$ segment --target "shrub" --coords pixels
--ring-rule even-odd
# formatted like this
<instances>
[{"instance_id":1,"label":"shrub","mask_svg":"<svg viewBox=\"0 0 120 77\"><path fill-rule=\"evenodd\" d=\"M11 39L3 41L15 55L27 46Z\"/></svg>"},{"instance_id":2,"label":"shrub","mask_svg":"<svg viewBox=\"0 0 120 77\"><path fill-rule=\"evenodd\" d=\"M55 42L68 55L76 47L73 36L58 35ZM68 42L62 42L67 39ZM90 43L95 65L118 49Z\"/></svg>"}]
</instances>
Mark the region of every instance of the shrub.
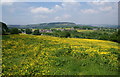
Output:
<instances>
[{"instance_id":1,"label":"shrub","mask_svg":"<svg viewBox=\"0 0 120 77\"><path fill-rule=\"evenodd\" d=\"M10 28L10 34L19 34L20 31L16 28L12 28L11 30Z\"/></svg>"},{"instance_id":2,"label":"shrub","mask_svg":"<svg viewBox=\"0 0 120 77\"><path fill-rule=\"evenodd\" d=\"M40 35L41 33L40 34L39 30L35 30L33 33L33 35Z\"/></svg>"},{"instance_id":3,"label":"shrub","mask_svg":"<svg viewBox=\"0 0 120 77\"><path fill-rule=\"evenodd\" d=\"M3 35L7 33L8 32L8 28L6 24L2 22L0 22L0 28L2 29L2 33Z\"/></svg>"},{"instance_id":4,"label":"shrub","mask_svg":"<svg viewBox=\"0 0 120 77\"><path fill-rule=\"evenodd\" d=\"M32 32L32 30L30 29L26 29L25 33L26 31L26 34L31 34Z\"/></svg>"}]
</instances>

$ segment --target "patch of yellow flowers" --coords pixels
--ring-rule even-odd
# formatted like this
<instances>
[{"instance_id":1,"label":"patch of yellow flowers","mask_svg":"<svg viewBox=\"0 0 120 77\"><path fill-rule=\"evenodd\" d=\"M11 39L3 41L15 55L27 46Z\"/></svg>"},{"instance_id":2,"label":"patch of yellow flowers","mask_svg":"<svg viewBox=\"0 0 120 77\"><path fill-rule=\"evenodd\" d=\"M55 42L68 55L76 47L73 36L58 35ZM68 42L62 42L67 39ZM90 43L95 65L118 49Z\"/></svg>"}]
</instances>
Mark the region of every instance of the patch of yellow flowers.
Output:
<instances>
[{"instance_id":1,"label":"patch of yellow flowers","mask_svg":"<svg viewBox=\"0 0 120 77\"><path fill-rule=\"evenodd\" d=\"M6 40L3 39L2 41L3 53L3 66L2 64L3 69L5 69L7 70L3 72L3 75L13 75L17 74L17 72L22 75L29 73L33 73L34 72L33 69L35 68L39 68L37 69L36 70L36 74L40 74L44 75L50 72L49 68L53 68L52 67L49 63L54 61L52 60L47 61L51 58L56 58L56 56L52 55L54 51L62 50L71 48L70 49L72 50L72 53L88 53L88 55L93 56L97 53L99 55L103 55L110 54L113 59L113 60L117 60L117 57L113 56L111 53L113 50L110 49L119 50L118 43L113 42L109 41L97 40L89 39L71 38L63 38L48 36L43 35L39 36L29 35L24 35L20 34L22 35L9 35L10 37L10 39ZM11 69L11 70L8 70L8 68ZM16 60L16 64L14 63ZM12 72L10 71L12 70ZM5 63L6 62L8 63Z\"/></svg>"}]
</instances>

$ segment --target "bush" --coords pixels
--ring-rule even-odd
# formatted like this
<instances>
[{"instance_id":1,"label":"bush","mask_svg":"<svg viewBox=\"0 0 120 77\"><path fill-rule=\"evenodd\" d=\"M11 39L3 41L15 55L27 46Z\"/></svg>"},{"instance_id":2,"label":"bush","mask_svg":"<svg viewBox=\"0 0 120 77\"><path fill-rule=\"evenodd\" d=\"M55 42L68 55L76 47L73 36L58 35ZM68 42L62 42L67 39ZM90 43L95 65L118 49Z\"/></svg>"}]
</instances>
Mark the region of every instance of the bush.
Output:
<instances>
[{"instance_id":1,"label":"bush","mask_svg":"<svg viewBox=\"0 0 120 77\"><path fill-rule=\"evenodd\" d=\"M39 30L35 30L33 33L33 35L40 35L41 33L40 34Z\"/></svg>"},{"instance_id":2,"label":"bush","mask_svg":"<svg viewBox=\"0 0 120 77\"><path fill-rule=\"evenodd\" d=\"M19 30L22 32L25 32L25 30L23 29Z\"/></svg>"},{"instance_id":3,"label":"bush","mask_svg":"<svg viewBox=\"0 0 120 77\"><path fill-rule=\"evenodd\" d=\"M64 38L70 37L70 33L67 31L63 31L59 33L59 37L66 37Z\"/></svg>"},{"instance_id":4,"label":"bush","mask_svg":"<svg viewBox=\"0 0 120 77\"><path fill-rule=\"evenodd\" d=\"M12 28L11 30L10 28L10 34L19 34L20 31L16 28Z\"/></svg>"},{"instance_id":5,"label":"bush","mask_svg":"<svg viewBox=\"0 0 120 77\"><path fill-rule=\"evenodd\" d=\"M3 35L7 33L8 32L8 28L6 24L2 22L0 22L0 28L2 29L2 33Z\"/></svg>"},{"instance_id":6,"label":"bush","mask_svg":"<svg viewBox=\"0 0 120 77\"><path fill-rule=\"evenodd\" d=\"M114 33L110 36L110 40L116 42L120 43L120 30L117 30L119 31Z\"/></svg>"},{"instance_id":7,"label":"bush","mask_svg":"<svg viewBox=\"0 0 120 77\"><path fill-rule=\"evenodd\" d=\"M26 34L31 34L32 33L32 29L26 29L25 33L26 31Z\"/></svg>"}]
</instances>

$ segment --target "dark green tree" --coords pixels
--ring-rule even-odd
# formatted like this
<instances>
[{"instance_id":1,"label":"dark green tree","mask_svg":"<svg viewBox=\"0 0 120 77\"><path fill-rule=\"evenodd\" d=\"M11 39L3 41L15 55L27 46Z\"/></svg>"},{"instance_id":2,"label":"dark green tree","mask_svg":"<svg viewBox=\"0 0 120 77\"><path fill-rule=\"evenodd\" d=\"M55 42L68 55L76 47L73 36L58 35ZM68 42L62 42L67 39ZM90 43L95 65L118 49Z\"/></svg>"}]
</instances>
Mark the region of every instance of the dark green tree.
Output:
<instances>
[{"instance_id":1,"label":"dark green tree","mask_svg":"<svg viewBox=\"0 0 120 77\"><path fill-rule=\"evenodd\" d=\"M24 29L20 29L21 32L25 32L25 30Z\"/></svg>"},{"instance_id":2,"label":"dark green tree","mask_svg":"<svg viewBox=\"0 0 120 77\"><path fill-rule=\"evenodd\" d=\"M20 31L16 28L12 28L11 30L10 28L10 34L19 34Z\"/></svg>"},{"instance_id":3,"label":"dark green tree","mask_svg":"<svg viewBox=\"0 0 120 77\"><path fill-rule=\"evenodd\" d=\"M3 31L1 32L3 33L0 32L2 34L4 35L5 34L8 32L8 28L6 24L2 22L0 22L0 29L3 29L1 30L0 31Z\"/></svg>"},{"instance_id":4,"label":"dark green tree","mask_svg":"<svg viewBox=\"0 0 120 77\"><path fill-rule=\"evenodd\" d=\"M72 27L76 29L81 27L77 26L74 26L75 27Z\"/></svg>"},{"instance_id":5,"label":"dark green tree","mask_svg":"<svg viewBox=\"0 0 120 77\"><path fill-rule=\"evenodd\" d=\"M112 41L120 43L120 28L119 30L111 35L109 40Z\"/></svg>"},{"instance_id":6,"label":"dark green tree","mask_svg":"<svg viewBox=\"0 0 120 77\"><path fill-rule=\"evenodd\" d=\"M66 37L64 38L70 37L70 33L67 31L63 31L59 33L59 37Z\"/></svg>"},{"instance_id":7,"label":"dark green tree","mask_svg":"<svg viewBox=\"0 0 120 77\"><path fill-rule=\"evenodd\" d=\"M40 35L42 33L39 32L39 28L37 31L36 29L33 33L33 35Z\"/></svg>"},{"instance_id":8,"label":"dark green tree","mask_svg":"<svg viewBox=\"0 0 120 77\"><path fill-rule=\"evenodd\" d=\"M32 33L32 29L27 29L25 30L26 34L31 34Z\"/></svg>"}]
</instances>

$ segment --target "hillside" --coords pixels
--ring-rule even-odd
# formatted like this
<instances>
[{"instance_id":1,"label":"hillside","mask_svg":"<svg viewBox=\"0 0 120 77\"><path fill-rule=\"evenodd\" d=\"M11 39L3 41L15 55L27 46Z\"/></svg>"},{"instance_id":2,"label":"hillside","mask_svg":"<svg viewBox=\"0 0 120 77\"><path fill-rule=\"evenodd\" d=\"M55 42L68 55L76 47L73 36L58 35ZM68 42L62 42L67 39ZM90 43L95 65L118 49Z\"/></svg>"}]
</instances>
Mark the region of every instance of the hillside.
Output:
<instances>
[{"instance_id":1,"label":"hillside","mask_svg":"<svg viewBox=\"0 0 120 77\"><path fill-rule=\"evenodd\" d=\"M44 23L36 24L22 25L9 25L10 28L14 27L19 28L52 28L63 27L67 27L76 26L76 24L71 22L53 22L49 23Z\"/></svg>"},{"instance_id":2,"label":"hillside","mask_svg":"<svg viewBox=\"0 0 120 77\"><path fill-rule=\"evenodd\" d=\"M38 29L51 28L60 28L64 27L62 28L71 27L77 27L75 26L82 28L86 27L91 28L97 28L101 27L110 28L119 28L119 26L117 25L101 24L92 24L88 25L82 24L78 24L71 22L51 22L49 23L45 23L35 24L21 25L8 25L9 28L15 28L13 27L20 28L29 28Z\"/></svg>"},{"instance_id":3,"label":"hillside","mask_svg":"<svg viewBox=\"0 0 120 77\"><path fill-rule=\"evenodd\" d=\"M106 24L91 24L91 25L96 27L100 27L113 28L119 28L120 26L120 25L116 25Z\"/></svg>"},{"instance_id":4,"label":"hillside","mask_svg":"<svg viewBox=\"0 0 120 77\"><path fill-rule=\"evenodd\" d=\"M70 22L52 22L50 23L44 23L36 24L22 25L8 25L9 28L15 28L13 27L20 28L30 28L37 29L50 28L60 28L65 27L63 28L69 27L73 27L77 26L82 28L86 27L90 28L88 27L92 28L90 27L95 28L93 26L89 25L82 25Z\"/></svg>"},{"instance_id":5,"label":"hillside","mask_svg":"<svg viewBox=\"0 0 120 77\"><path fill-rule=\"evenodd\" d=\"M2 52L3 56L2 59L3 64L2 65L2 69L3 75L29 75L27 76L36 75L81 75L118 75L118 59L117 59L120 53L119 52L118 43L113 42L109 41L98 40L88 39L67 38L61 38L57 37L47 36L42 35L42 36L29 35L25 35L21 34L23 35L7 35L3 36L3 38L2 42L3 42L2 46L3 48Z\"/></svg>"}]
</instances>

